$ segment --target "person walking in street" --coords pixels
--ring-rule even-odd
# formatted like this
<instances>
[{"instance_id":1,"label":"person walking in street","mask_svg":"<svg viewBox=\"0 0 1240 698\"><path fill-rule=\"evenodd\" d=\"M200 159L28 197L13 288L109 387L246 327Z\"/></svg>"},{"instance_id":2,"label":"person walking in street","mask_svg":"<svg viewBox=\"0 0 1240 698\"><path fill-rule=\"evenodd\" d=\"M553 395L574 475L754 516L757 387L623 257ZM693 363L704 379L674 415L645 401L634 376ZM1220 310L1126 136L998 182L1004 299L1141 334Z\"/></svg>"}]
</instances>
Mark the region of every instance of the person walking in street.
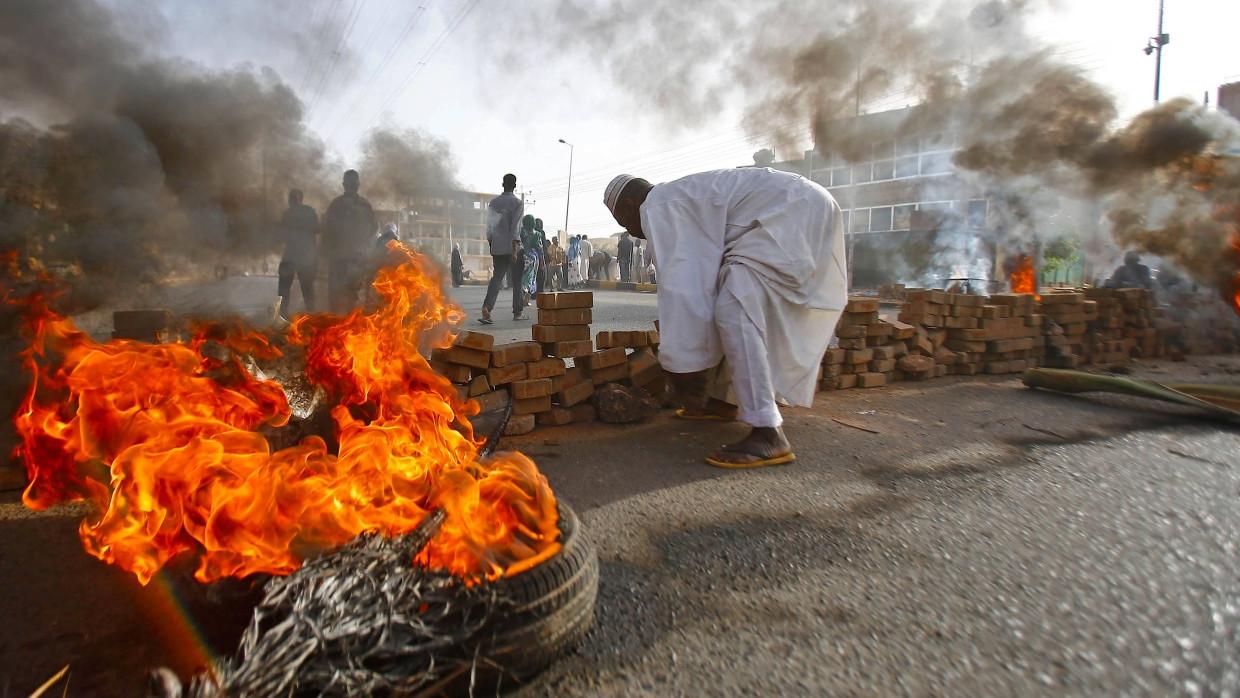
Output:
<instances>
[{"instance_id":1,"label":"person walking in street","mask_svg":"<svg viewBox=\"0 0 1240 698\"><path fill-rule=\"evenodd\" d=\"M619 275L622 282L631 282L631 265L634 246L633 238L626 230L620 237L617 247L617 259L619 266Z\"/></svg>"},{"instance_id":2,"label":"person walking in street","mask_svg":"<svg viewBox=\"0 0 1240 698\"><path fill-rule=\"evenodd\" d=\"M842 219L839 206L824 188L800 176L765 168L741 168L693 174L658 186L629 175L616 176L606 188L603 201L617 222L636 237L646 239L659 265L658 309L660 333L659 359L675 388L689 403L677 416L693 419L739 419L753 428L741 441L720 448L705 459L712 465L728 468L749 468L790 462L796 458L783 430L777 400L800 406L812 405L820 363L848 297ZM721 388L731 384L739 410L727 406Z\"/></svg>"},{"instance_id":3,"label":"person walking in street","mask_svg":"<svg viewBox=\"0 0 1240 698\"><path fill-rule=\"evenodd\" d=\"M359 305L359 296L365 275L365 261L377 231L378 223L370 203L358 194L361 178L356 170L347 170L341 182L345 193L332 201L323 217L323 250L328 259L328 292L331 311L343 315Z\"/></svg>"},{"instance_id":4,"label":"person walking in street","mask_svg":"<svg viewBox=\"0 0 1240 698\"><path fill-rule=\"evenodd\" d=\"M523 309L528 306L538 292L538 281L539 269L541 265L542 247L541 233L535 228L536 220L534 216L526 214L522 219L521 238L523 265L521 283L523 294Z\"/></svg>"},{"instance_id":5,"label":"person walking in street","mask_svg":"<svg viewBox=\"0 0 1240 698\"><path fill-rule=\"evenodd\" d=\"M552 290L559 291L565 290L566 286L566 252L563 247L559 244L559 237L553 238L549 249L550 271L548 282Z\"/></svg>"},{"instance_id":6,"label":"person walking in street","mask_svg":"<svg viewBox=\"0 0 1240 698\"><path fill-rule=\"evenodd\" d=\"M454 287L460 287L463 283L463 267L464 269L463 259L460 250L460 243L455 243L452 252L450 265L452 281Z\"/></svg>"},{"instance_id":7,"label":"person walking in street","mask_svg":"<svg viewBox=\"0 0 1240 698\"><path fill-rule=\"evenodd\" d=\"M548 271L550 264L549 252L550 242L545 232L543 222L541 218L535 218L534 228L539 233L540 247L540 252L537 277L537 293L542 293L546 290L548 283Z\"/></svg>"},{"instance_id":8,"label":"person walking in street","mask_svg":"<svg viewBox=\"0 0 1240 698\"><path fill-rule=\"evenodd\" d=\"M292 285L295 277L299 282L306 313L316 311L315 291L314 287L318 261L318 245L319 219L313 208L303 203L304 194L301 189L293 188L288 193L288 207L283 214L279 225L280 235L284 242L284 249L278 268L278 294L281 298L279 312L282 318L289 318Z\"/></svg>"},{"instance_id":9,"label":"person walking in street","mask_svg":"<svg viewBox=\"0 0 1240 698\"><path fill-rule=\"evenodd\" d=\"M493 261L493 271L482 308L480 322L484 324L494 324L491 315L504 279L520 260L520 225L525 204L513 193L516 186L516 176L510 173L502 177L503 193L490 201L488 205L488 225L487 234L490 251ZM514 319L523 319L523 293L518 279L512 278L512 307Z\"/></svg>"}]
</instances>

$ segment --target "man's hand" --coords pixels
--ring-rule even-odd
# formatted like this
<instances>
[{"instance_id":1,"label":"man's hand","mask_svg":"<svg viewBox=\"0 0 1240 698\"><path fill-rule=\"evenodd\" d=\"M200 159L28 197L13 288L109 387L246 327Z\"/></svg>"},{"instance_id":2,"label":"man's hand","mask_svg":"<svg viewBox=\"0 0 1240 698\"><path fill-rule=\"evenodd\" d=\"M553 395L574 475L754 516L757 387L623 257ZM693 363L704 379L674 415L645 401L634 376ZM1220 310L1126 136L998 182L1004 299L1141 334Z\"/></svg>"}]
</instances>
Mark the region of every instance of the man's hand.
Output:
<instances>
[{"instance_id":1,"label":"man's hand","mask_svg":"<svg viewBox=\"0 0 1240 698\"><path fill-rule=\"evenodd\" d=\"M512 256L517 258L520 254L521 249L521 245L519 241L513 241Z\"/></svg>"}]
</instances>

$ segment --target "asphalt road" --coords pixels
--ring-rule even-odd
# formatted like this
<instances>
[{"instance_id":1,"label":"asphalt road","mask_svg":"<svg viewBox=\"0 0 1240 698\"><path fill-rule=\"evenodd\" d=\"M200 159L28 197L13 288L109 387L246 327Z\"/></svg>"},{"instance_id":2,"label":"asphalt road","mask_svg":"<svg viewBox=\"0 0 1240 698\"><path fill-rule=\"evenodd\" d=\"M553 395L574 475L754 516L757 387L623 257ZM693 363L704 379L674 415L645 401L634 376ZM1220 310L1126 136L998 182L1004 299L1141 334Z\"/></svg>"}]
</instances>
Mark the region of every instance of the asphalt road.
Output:
<instances>
[{"instance_id":1,"label":"asphalt road","mask_svg":"<svg viewBox=\"0 0 1240 698\"><path fill-rule=\"evenodd\" d=\"M1240 428L1159 403L1113 396L1066 396L1024 389L1013 376L947 378L875 389L820 393L814 408L786 410L786 429L799 457L794 464L753 471L720 471L700 461L709 448L744 434L741 424L682 422L666 411L636 425L570 425L505 439L502 447L524 451L538 463L557 493L575 507L599 549L601 573L596 625L580 649L519 690L518 696L739 695L1240 695L1240 509ZM173 598L85 555L75 534L83 510L70 508L32 516L8 492L0 504L0 614L7 628L0 643L0 695L23 696L67 663L72 669L68 695L135 695L146 667L193 665L192 632L226 643L228 622L188 589ZM596 292L595 329L645 329L655 315L652 294ZM1154 379L1237 383L1238 357L1193 357L1187 363L1135 363L1137 374ZM264 279L250 279L230 301L238 311L259 313L267 303ZM498 313L490 331L500 340L528 338L528 326ZM456 291L474 326L482 288ZM194 626L180 624L177 603L197 614ZM186 298L228 295L186 289Z\"/></svg>"}]
</instances>

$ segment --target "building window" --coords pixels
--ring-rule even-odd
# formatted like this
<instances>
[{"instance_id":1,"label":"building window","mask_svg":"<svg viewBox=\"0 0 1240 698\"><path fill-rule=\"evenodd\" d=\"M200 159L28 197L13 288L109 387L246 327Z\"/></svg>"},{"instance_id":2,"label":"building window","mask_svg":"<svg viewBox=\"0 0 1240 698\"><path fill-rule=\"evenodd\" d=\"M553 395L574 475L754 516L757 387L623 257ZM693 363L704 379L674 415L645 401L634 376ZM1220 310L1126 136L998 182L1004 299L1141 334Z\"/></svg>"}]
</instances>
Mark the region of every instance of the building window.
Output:
<instances>
[{"instance_id":1,"label":"building window","mask_svg":"<svg viewBox=\"0 0 1240 698\"><path fill-rule=\"evenodd\" d=\"M895 161L890 158L885 160L876 160L873 164L873 181L882 181L894 179L895 173Z\"/></svg>"},{"instance_id":2,"label":"building window","mask_svg":"<svg viewBox=\"0 0 1240 698\"><path fill-rule=\"evenodd\" d=\"M935 151L952 150L954 143L953 133L944 131L927 135L923 140L924 146L923 151Z\"/></svg>"},{"instance_id":3,"label":"building window","mask_svg":"<svg viewBox=\"0 0 1240 698\"><path fill-rule=\"evenodd\" d=\"M842 219L843 229L847 231L849 227L851 215L851 211L846 210L842 212Z\"/></svg>"},{"instance_id":4,"label":"building window","mask_svg":"<svg viewBox=\"0 0 1240 698\"><path fill-rule=\"evenodd\" d=\"M893 211L892 207L878 207L870 209L870 230L874 232L884 232L892 230L892 225Z\"/></svg>"},{"instance_id":5,"label":"building window","mask_svg":"<svg viewBox=\"0 0 1240 698\"><path fill-rule=\"evenodd\" d=\"M896 144L896 155L900 156L915 155L920 152L920 146L919 137L915 136L899 139Z\"/></svg>"},{"instance_id":6,"label":"building window","mask_svg":"<svg viewBox=\"0 0 1240 698\"><path fill-rule=\"evenodd\" d=\"M855 233L860 232L867 232L869 229L869 209L855 209L855 216L852 217L850 230Z\"/></svg>"},{"instance_id":7,"label":"building window","mask_svg":"<svg viewBox=\"0 0 1240 698\"><path fill-rule=\"evenodd\" d=\"M893 230L911 230L912 215L915 208L915 204L907 204L894 207L892 227Z\"/></svg>"},{"instance_id":8,"label":"building window","mask_svg":"<svg viewBox=\"0 0 1240 698\"><path fill-rule=\"evenodd\" d=\"M952 169L951 152L925 153L921 158L921 174L926 175L949 173Z\"/></svg>"},{"instance_id":9,"label":"building window","mask_svg":"<svg viewBox=\"0 0 1240 698\"><path fill-rule=\"evenodd\" d=\"M857 183L864 183L872 181L871 163L865 162L854 166L854 178Z\"/></svg>"},{"instance_id":10,"label":"building window","mask_svg":"<svg viewBox=\"0 0 1240 698\"><path fill-rule=\"evenodd\" d=\"M914 177L918 175L918 156L900 157L896 162L896 178Z\"/></svg>"},{"instance_id":11,"label":"building window","mask_svg":"<svg viewBox=\"0 0 1240 698\"><path fill-rule=\"evenodd\" d=\"M847 185L851 183L851 167L834 168L831 172L831 185L836 186Z\"/></svg>"},{"instance_id":12,"label":"building window","mask_svg":"<svg viewBox=\"0 0 1240 698\"><path fill-rule=\"evenodd\" d=\"M975 227L985 227L988 209L988 201L984 199L979 200L972 200L968 202L968 221L970 226Z\"/></svg>"}]
</instances>

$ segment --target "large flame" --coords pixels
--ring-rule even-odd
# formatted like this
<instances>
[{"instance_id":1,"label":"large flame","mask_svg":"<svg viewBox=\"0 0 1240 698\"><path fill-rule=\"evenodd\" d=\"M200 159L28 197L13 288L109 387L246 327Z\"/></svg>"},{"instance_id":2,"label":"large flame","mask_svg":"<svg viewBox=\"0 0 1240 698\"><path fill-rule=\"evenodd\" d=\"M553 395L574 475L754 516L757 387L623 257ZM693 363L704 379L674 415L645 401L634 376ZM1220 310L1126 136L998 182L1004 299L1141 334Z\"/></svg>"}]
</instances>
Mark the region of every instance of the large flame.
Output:
<instances>
[{"instance_id":1,"label":"large flame","mask_svg":"<svg viewBox=\"0 0 1240 698\"><path fill-rule=\"evenodd\" d=\"M1012 269L1010 273L1010 284L1012 293L1031 294L1036 294L1036 277L1033 258L1024 254L1017 254L1012 261Z\"/></svg>"},{"instance_id":2,"label":"large flame","mask_svg":"<svg viewBox=\"0 0 1240 698\"><path fill-rule=\"evenodd\" d=\"M273 359L282 353L260 333L216 325L200 328L190 343L151 345L119 339L100 344L46 307L45 299L37 295L23 300L32 342L23 359L36 378L15 419L22 441L17 450L31 481L22 499L37 510L70 500L91 499L101 512L80 525L80 535L89 553L133 572L144 584L177 554L197 555L196 577L202 581L255 573L288 574L308 556L349 541L364 530L394 535L410 531L434 508L443 508L448 518L418 562L470 578L492 578L526 569L558 551L557 509L549 484L527 457L508 452L480 462L468 417L477 413L477 402L463 404L448 381L433 372L419 350L448 344L452 337L440 328L461 320L463 312L443 295L441 274L431 262L396 243L388 243L389 264L376 276L377 310L345 316L316 315L299 318L288 331L287 342L305 352L307 378L331 395L337 453L318 435L276 452L259 430L280 428L290 420L290 407L281 385L255 376L238 356Z\"/></svg>"}]
</instances>

